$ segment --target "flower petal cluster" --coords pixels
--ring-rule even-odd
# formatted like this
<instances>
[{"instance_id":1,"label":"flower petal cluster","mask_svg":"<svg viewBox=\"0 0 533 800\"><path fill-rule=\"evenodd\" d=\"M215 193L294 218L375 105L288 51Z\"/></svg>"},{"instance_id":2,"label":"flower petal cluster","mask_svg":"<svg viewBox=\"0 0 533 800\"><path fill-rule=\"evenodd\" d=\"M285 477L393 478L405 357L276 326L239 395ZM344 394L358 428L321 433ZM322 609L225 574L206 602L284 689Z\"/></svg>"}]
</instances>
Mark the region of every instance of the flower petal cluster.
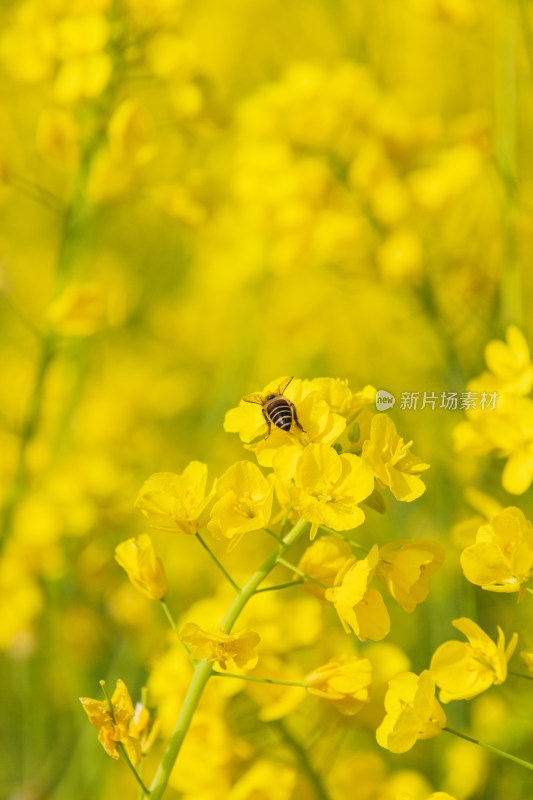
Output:
<instances>
[{"instance_id":1,"label":"flower petal cluster","mask_svg":"<svg viewBox=\"0 0 533 800\"><path fill-rule=\"evenodd\" d=\"M446 716L435 696L435 684L428 670L424 670L419 676L410 672L402 672L389 681L389 686L385 699L386 716L376 732L376 737L378 744L394 753L403 753L411 749L417 740L438 736L446 724Z\"/></svg>"},{"instance_id":2,"label":"flower petal cluster","mask_svg":"<svg viewBox=\"0 0 533 800\"><path fill-rule=\"evenodd\" d=\"M527 342L520 330L514 326L510 326L506 333L507 344L497 339L489 342L484 353L489 371L470 381L467 388L488 398L490 394L496 393L497 399L495 406L489 404L484 408L473 408L465 410L467 419L457 425L454 431L454 449L460 454L482 455L495 451L499 457L507 459L502 475L502 486L511 494L523 494L533 482L533 401L529 395L533 386L533 367Z\"/></svg>"},{"instance_id":3,"label":"flower petal cluster","mask_svg":"<svg viewBox=\"0 0 533 800\"><path fill-rule=\"evenodd\" d=\"M416 605L426 600L429 590L429 578L437 571L444 561L445 555L443 547L438 543L427 541L417 542L408 538L391 542L380 549L380 557L377 567L377 574L388 591L406 611L410 612L414 610Z\"/></svg>"},{"instance_id":4,"label":"flower petal cluster","mask_svg":"<svg viewBox=\"0 0 533 800\"><path fill-rule=\"evenodd\" d=\"M221 669L226 670L228 662L242 669L251 669L257 664L258 656L255 650L260 640L259 634L246 629L236 634L227 634L222 631L213 633L205 631L194 623L186 623L180 630L179 634L182 641L191 648L190 657L195 660L207 659L215 662Z\"/></svg>"},{"instance_id":5,"label":"flower petal cluster","mask_svg":"<svg viewBox=\"0 0 533 800\"><path fill-rule=\"evenodd\" d=\"M461 555L461 564L465 577L471 582L489 591L502 592L519 592L519 600L524 591L523 584L530 580L533 568L533 525L525 517L522 511L516 507L511 506L504 509L493 517L490 522L481 526L478 530L475 543L466 548Z\"/></svg>"},{"instance_id":6,"label":"flower petal cluster","mask_svg":"<svg viewBox=\"0 0 533 800\"><path fill-rule=\"evenodd\" d=\"M467 618L461 618L453 621L453 625L467 637L469 643L453 640L443 643L434 653L430 666L431 675L441 690L438 698L444 703L459 699L470 699L484 691L492 685L498 685L504 682L507 676L507 664L516 647L518 635L514 633L506 649L503 631L498 626L498 640L496 644L475 622Z\"/></svg>"},{"instance_id":7,"label":"flower petal cluster","mask_svg":"<svg viewBox=\"0 0 533 800\"><path fill-rule=\"evenodd\" d=\"M328 587L332 587L339 571L353 555L349 543L332 536L323 536L314 541L312 545L305 550L297 566L303 572ZM304 580L303 588L319 597L324 597L324 590L315 583Z\"/></svg>"},{"instance_id":8,"label":"flower petal cluster","mask_svg":"<svg viewBox=\"0 0 533 800\"><path fill-rule=\"evenodd\" d=\"M162 561L156 556L151 538L145 533L136 538L131 538L119 544L115 550L115 558L127 573L131 581L136 588L151 599L161 599L166 596L168 589L167 579Z\"/></svg>"},{"instance_id":9,"label":"flower petal cluster","mask_svg":"<svg viewBox=\"0 0 533 800\"><path fill-rule=\"evenodd\" d=\"M25 2L20 5L20 13L15 16L12 25L3 30L0 42L0 55L5 65L17 80L29 83L38 83L44 80L52 80L52 94L55 102L67 106L98 97L106 88L112 72L112 58L106 48L110 37L110 20L102 12L104 4L86 4L66 15L69 5Z\"/></svg>"},{"instance_id":10,"label":"flower petal cluster","mask_svg":"<svg viewBox=\"0 0 533 800\"><path fill-rule=\"evenodd\" d=\"M215 538L228 542L228 551L234 548L246 533L262 529L268 525L271 515L273 496L273 485L253 462L241 461L231 466L216 483L216 492L220 499L214 504L207 528Z\"/></svg>"},{"instance_id":11,"label":"flower petal cluster","mask_svg":"<svg viewBox=\"0 0 533 800\"><path fill-rule=\"evenodd\" d=\"M130 723L130 732L133 737L139 740L142 756L148 755L151 749L160 732L161 727L159 719L154 721L151 717L149 709L139 701L135 706L134 711L134 716Z\"/></svg>"},{"instance_id":12,"label":"flower petal cluster","mask_svg":"<svg viewBox=\"0 0 533 800\"><path fill-rule=\"evenodd\" d=\"M515 325L507 327L506 334L506 343L500 340L492 340L485 346L485 360L489 371L485 372L472 382L473 390L492 392L508 395L527 395L533 387L533 366L527 341L524 335Z\"/></svg>"},{"instance_id":13,"label":"flower petal cluster","mask_svg":"<svg viewBox=\"0 0 533 800\"><path fill-rule=\"evenodd\" d=\"M155 473L144 483L134 505L149 519L152 528L172 532L177 531L193 536L207 521L207 507L211 500L211 495L206 495L207 465L193 460L181 474L169 473Z\"/></svg>"},{"instance_id":14,"label":"flower petal cluster","mask_svg":"<svg viewBox=\"0 0 533 800\"><path fill-rule=\"evenodd\" d=\"M495 451L499 457L507 458L502 475L502 484L505 490L512 494L521 494L527 491L533 480L533 400L529 397L523 397L512 395L499 395L495 409L475 410L467 410L468 419L458 424L453 432L454 448L457 453L478 456ZM468 385L470 389L473 383Z\"/></svg>"},{"instance_id":15,"label":"flower petal cluster","mask_svg":"<svg viewBox=\"0 0 533 800\"><path fill-rule=\"evenodd\" d=\"M369 691L372 679L372 666L370 661L365 658L352 657L343 660L337 659L317 668L304 679L310 693L332 701L342 714L349 715L357 713L370 700Z\"/></svg>"},{"instance_id":16,"label":"flower petal cluster","mask_svg":"<svg viewBox=\"0 0 533 800\"><path fill-rule=\"evenodd\" d=\"M360 560L348 559L337 575L334 586L326 590L325 598L334 605L345 630L348 634L351 629L362 642L369 638L375 641L383 639L390 631L390 618L381 594L376 590L368 589L368 585L374 574L378 561L379 555L378 546L374 545L366 558Z\"/></svg>"},{"instance_id":17,"label":"flower petal cluster","mask_svg":"<svg viewBox=\"0 0 533 800\"><path fill-rule=\"evenodd\" d=\"M304 381L304 385L312 388L322 400L326 401L330 409L335 413L340 415L348 420L355 418L360 411L366 406L375 403L376 390L373 386L368 385L358 392L352 392L349 387L348 381L344 380L329 378L317 378L310 381Z\"/></svg>"},{"instance_id":18,"label":"flower petal cluster","mask_svg":"<svg viewBox=\"0 0 533 800\"><path fill-rule=\"evenodd\" d=\"M430 467L410 452L411 442L407 443L400 437L392 420L385 414L378 414L373 417L370 427L370 435L368 440L364 442L362 454L363 464L373 472L380 483L389 487L392 493L397 500L408 502L415 500L423 494L426 487L418 474Z\"/></svg>"},{"instance_id":19,"label":"flower petal cluster","mask_svg":"<svg viewBox=\"0 0 533 800\"><path fill-rule=\"evenodd\" d=\"M339 454L330 446L323 444L310 444L299 455L294 448L289 448L279 453L274 462L275 473L284 483L288 491L292 507L305 519L312 523L311 538L315 536L319 525L324 524L336 530L349 530L361 525L365 518L364 512L357 505L372 493L374 485L374 479L372 473L364 467L362 460L353 454Z\"/></svg>"},{"instance_id":20,"label":"flower petal cluster","mask_svg":"<svg viewBox=\"0 0 533 800\"><path fill-rule=\"evenodd\" d=\"M119 759L118 742L123 745L128 756L134 765L139 765L141 758L141 748L139 738L139 730L134 721L135 717L135 711L127 688L124 682L119 679L111 699L111 709L107 701L99 701L85 697L79 698L91 724L99 731L98 739L108 754L115 759Z\"/></svg>"}]
</instances>

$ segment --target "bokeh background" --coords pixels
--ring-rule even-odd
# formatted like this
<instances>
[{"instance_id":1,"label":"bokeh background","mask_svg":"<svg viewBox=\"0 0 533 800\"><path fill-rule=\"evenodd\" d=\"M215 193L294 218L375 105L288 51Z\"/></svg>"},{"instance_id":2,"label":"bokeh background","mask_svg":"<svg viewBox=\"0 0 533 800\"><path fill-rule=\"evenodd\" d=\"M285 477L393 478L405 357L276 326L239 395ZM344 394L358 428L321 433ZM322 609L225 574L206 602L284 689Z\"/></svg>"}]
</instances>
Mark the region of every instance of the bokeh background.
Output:
<instances>
[{"instance_id":1,"label":"bokeh background","mask_svg":"<svg viewBox=\"0 0 533 800\"><path fill-rule=\"evenodd\" d=\"M147 682L167 733L188 675L159 610L135 592L112 557L117 542L147 530L133 504L142 482L154 471L181 471L192 458L206 462L213 477L246 454L236 436L223 433L224 412L277 376L348 378L353 391L370 384L396 394L393 417L401 434L430 466L425 496L409 506L391 503L384 518L370 515L361 535L364 544L410 535L442 541L449 554L425 607L394 616L390 645L375 656L385 675L405 668L424 669L436 645L452 635L450 620L462 614L524 634L524 649L533 647L529 607L467 586L458 566L461 538L453 526L472 516L464 491L477 486L506 506L518 502L501 489L501 461L460 456L453 451L452 430L464 417L462 410L400 409L402 392L464 392L469 379L484 370L483 347L513 323L531 338L533 198L533 4L528 0L153 0L3 0L0 15L0 474L2 510L2 560L0 566L0 796L20 800L134 797L136 790L124 764L114 764L99 746L76 698L99 695L98 680L124 678L136 698ZM422 743L402 758L378 750L372 734L383 713L378 702L362 721L321 715L311 702L280 713L330 782L332 800L352 797L355 783L363 800L425 799L431 790L445 789L460 798L531 798L533 785L519 768L486 759L476 747L444 740ZM304 776L290 777L293 759L272 723L258 724L250 705L266 699L219 697L186 752L187 774L175 779L168 797L303 800L314 796ZM484 740L527 757L533 743L531 691L505 685L453 710L455 726L483 734ZM201 602L224 610L228 595L195 541L161 534L155 538L170 578L169 605L183 618ZM313 597L293 596L292 628L279 632L280 600L269 599L262 620L272 626L272 658L314 663L343 638ZM258 537L227 558L235 573L251 571L269 544ZM259 770L254 789L236 785L265 759L290 776L274 785ZM518 503L527 515L533 505L525 494Z\"/></svg>"}]
</instances>

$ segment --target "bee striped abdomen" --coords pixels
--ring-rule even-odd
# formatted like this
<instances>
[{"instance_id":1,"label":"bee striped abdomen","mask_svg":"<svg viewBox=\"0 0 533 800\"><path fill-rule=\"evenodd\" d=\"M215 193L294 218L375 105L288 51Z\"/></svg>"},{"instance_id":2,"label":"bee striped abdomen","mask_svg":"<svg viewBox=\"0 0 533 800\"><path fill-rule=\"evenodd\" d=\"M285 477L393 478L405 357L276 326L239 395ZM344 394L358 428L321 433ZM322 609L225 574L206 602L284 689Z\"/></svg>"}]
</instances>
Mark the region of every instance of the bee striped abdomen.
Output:
<instances>
[{"instance_id":1,"label":"bee striped abdomen","mask_svg":"<svg viewBox=\"0 0 533 800\"><path fill-rule=\"evenodd\" d=\"M270 402L266 409L269 418L274 425L284 431L289 431L293 421L293 416L291 406L285 398L281 397Z\"/></svg>"}]
</instances>

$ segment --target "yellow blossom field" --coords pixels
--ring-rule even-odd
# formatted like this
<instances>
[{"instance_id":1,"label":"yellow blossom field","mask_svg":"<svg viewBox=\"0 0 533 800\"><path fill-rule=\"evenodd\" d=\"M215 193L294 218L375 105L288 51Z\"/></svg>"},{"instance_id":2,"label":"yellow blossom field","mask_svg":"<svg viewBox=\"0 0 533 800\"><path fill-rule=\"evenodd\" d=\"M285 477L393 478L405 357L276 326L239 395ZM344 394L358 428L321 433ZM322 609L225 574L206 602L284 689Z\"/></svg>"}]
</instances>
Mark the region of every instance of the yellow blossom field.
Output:
<instances>
[{"instance_id":1,"label":"yellow blossom field","mask_svg":"<svg viewBox=\"0 0 533 800\"><path fill-rule=\"evenodd\" d=\"M0 731L0 800L466 800L530 800L533 796L533 316L533 0L4 0L0 7Z\"/></svg>"}]
</instances>

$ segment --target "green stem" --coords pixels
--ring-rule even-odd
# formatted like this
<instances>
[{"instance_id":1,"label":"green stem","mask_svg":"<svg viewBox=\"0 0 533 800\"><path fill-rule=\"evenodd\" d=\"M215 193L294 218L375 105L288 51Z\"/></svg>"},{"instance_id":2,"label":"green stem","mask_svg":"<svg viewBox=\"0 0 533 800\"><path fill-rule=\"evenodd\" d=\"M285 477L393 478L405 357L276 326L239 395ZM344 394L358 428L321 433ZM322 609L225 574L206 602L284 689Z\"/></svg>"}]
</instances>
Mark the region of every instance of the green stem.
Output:
<instances>
[{"instance_id":1,"label":"green stem","mask_svg":"<svg viewBox=\"0 0 533 800\"><path fill-rule=\"evenodd\" d=\"M13 298L8 288L0 289L0 296L13 314L38 340L42 340L42 332L22 310Z\"/></svg>"},{"instance_id":2,"label":"green stem","mask_svg":"<svg viewBox=\"0 0 533 800\"><path fill-rule=\"evenodd\" d=\"M282 536L284 535L285 527L288 520L292 508L293 507L289 504L286 509L281 522L280 529Z\"/></svg>"},{"instance_id":3,"label":"green stem","mask_svg":"<svg viewBox=\"0 0 533 800\"><path fill-rule=\"evenodd\" d=\"M165 599L161 597L160 602L161 604L167 619L174 633L179 637L179 633L177 625ZM186 644L180 639L182 645L186 652L189 657L190 654L190 650Z\"/></svg>"},{"instance_id":4,"label":"green stem","mask_svg":"<svg viewBox=\"0 0 533 800\"><path fill-rule=\"evenodd\" d=\"M501 176L506 194L506 206L503 217L504 249L500 273L500 323L504 327L512 323L523 327L522 279L518 249L518 241L516 225L517 177L517 91L516 68L517 4L512 0L500 0L496 5L497 14L496 21L495 96L494 100L495 114L495 156L497 169Z\"/></svg>"},{"instance_id":5,"label":"green stem","mask_svg":"<svg viewBox=\"0 0 533 800\"><path fill-rule=\"evenodd\" d=\"M516 763L532 771L533 771L533 764L510 754L497 748L487 744L467 735L456 731L448 727L444 727L443 730L465 740L478 745L497 755L498 755Z\"/></svg>"},{"instance_id":6,"label":"green stem","mask_svg":"<svg viewBox=\"0 0 533 800\"><path fill-rule=\"evenodd\" d=\"M519 0L520 26L519 26L523 36L525 53L529 64L530 72L533 73L533 32L532 32L529 18L527 4L524 0Z\"/></svg>"},{"instance_id":7,"label":"green stem","mask_svg":"<svg viewBox=\"0 0 533 800\"><path fill-rule=\"evenodd\" d=\"M6 182L13 190L17 191L53 211L60 214L64 212L64 205L59 197L58 197L44 187L37 184L21 175L11 172L7 177Z\"/></svg>"},{"instance_id":8,"label":"green stem","mask_svg":"<svg viewBox=\"0 0 533 800\"><path fill-rule=\"evenodd\" d=\"M150 788L150 800L160 800L166 789L173 768L205 686L213 672L213 662L204 660L196 664L193 677L174 728ZM272 552L244 586L237 593L222 623L225 632L230 633L233 626L244 608L259 586L277 564L280 557L303 533L309 524L304 520L299 520Z\"/></svg>"},{"instance_id":9,"label":"green stem","mask_svg":"<svg viewBox=\"0 0 533 800\"><path fill-rule=\"evenodd\" d=\"M277 541L279 542L282 540L280 536L279 536L269 528L264 528L265 531L273 538Z\"/></svg>"},{"instance_id":10,"label":"green stem","mask_svg":"<svg viewBox=\"0 0 533 800\"><path fill-rule=\"evenodd\" d=\"M328 589L329 587L310 576L304 572L294 565L282 558L278 558L278 563L281 564L294 572L299 575L305 580L309 581L317 585L323 589Z\"/></svg>"},{"instance_id":11,"label":"green stem","mask_svg":"<svg viewBox=\"0 0 533 800\"><path fill-rule=\"evenodd\" d=\"M236 674L223 672L213 671L212 673L212 677L225 677L270 684L301 687L307 689L307 685L305 683L297 682L292 682L282 681L254 676Z\"/></svg>"},{"instance_id":12,"label":"green stem","mask_svg":"<svg viewBox=\"0 0 533 800\"><path fill-rule=\"evenodd\" d=\"M144 783L140 775L135 767L133 763L130 759L124 746L121 742L117 742L117 748L124 758L126 762L130 768L135 777L135 778L139 785L141 791L145 797L150 797L150 792Z\"/></svg>"},{"instance_id":13,"label":"green stem","mask_svg":"<svg viewBox=\"0 0 533 800\"><path fill-rule=\"evenodd\" d=\"M533 681L533 676L531 675L516 672L509 670L508 671L508 675L512 675L516 677L522 678L531 681Z\"/></svg>"},{"instance_id":14,"label":"green stem","mask_svg":"<svg viewBox=\"0 0 533 800\"><path fill-rule=\"evenodd\" d=\"M55 354L55 336L49 332L43 338L35 375L33 388L30 396L22 429L17 461L11 487L6 499L0 524L0 549L4 546L6 538L10 529L16 506L23 493L25 483L27 482L26 455L28 447L39 426L42 411L45 379L49 366Z\"/></svg>"},{"instance_id":15,"label":"green stem","mask_svg":"<svg viewBox=\"0 0 533 800\"><path fill-rule=\"evenodd\" d=\"M308 780L312 787L318 800L329 800L328 794L320 776L316 771L310 761L307 751L295 737L285 724L280 720L276 720L273 724L286 742L296 755Z\"/></svg>"},{"instance_id":16,"label":"green stem","mask_svg":"<svg viewBox=\"0 0 533 800\"><path fill-rule=\"evenodd\" d=\"M198 532L195 535L198 540L222 573L231 584L236 591L240 591L240 588L235 581L234 581L218 559L211 550L207 544L203 539Z\"/></svg>"},{"instance_id":17,"label":"green stem","mask_svg":"<svg viewBox=\"0 0 533 800\"><path fill-rule=\"evenodd\" d=\"M10 531L15 508L24 493L27 482L26 457L28 447L37 431L40 423L44 396L44 386L50 365L57 353L58 337L52 329L47 329L40 337L40 349L37 360L33 385L27 404L22 430L18 455L11 486L7 494L0 526L0 548L2 548ZM103 133L96 136L89 142L76 178L70 201L64 209L57 258L57 268L54 287L51 299L56 298L65 285L69 272L77 257L80 244L81 234L87 223L88 207L85 198L85 190L93 155L98 146Z\"/></svg>"},{"instance_id":18,"label":"green stem","mask_svg":"<svg viewBox=\"0 0 533 800\"><path fill-rule=\"evenodd\" d=\"M346 542L356 549L359 549L367 553L369 552L368 548L360 545L352 540L348 537L343 535L339 532L332 529L324 525L320 525L318 530L322 530L326 532L330 535L332 535Z\"/></svg>"},{"instance_id":19,"label":"green stem","mask_svg":"<svg viewBox=\"0 0 533 800\"><path fill-rule=\"evenodd\" d=\"M164 598L161 598L160 601L161 604L168 621L173 631L178 635L178 631L176 623Z\"/></svg>"},{"instance_id":20,"label":"green stem","mask_svg":"<svg viewBox=\"0 0 533 800\"><path fill-rule=\"evenodd\" d=\"M257 590L256 594L264 592L278 590L288 588L300 585L303 583L303 578L298 580L289 582L283 584L279 584L272 586L265 587Z\"/></svg>"}]
</instances>

